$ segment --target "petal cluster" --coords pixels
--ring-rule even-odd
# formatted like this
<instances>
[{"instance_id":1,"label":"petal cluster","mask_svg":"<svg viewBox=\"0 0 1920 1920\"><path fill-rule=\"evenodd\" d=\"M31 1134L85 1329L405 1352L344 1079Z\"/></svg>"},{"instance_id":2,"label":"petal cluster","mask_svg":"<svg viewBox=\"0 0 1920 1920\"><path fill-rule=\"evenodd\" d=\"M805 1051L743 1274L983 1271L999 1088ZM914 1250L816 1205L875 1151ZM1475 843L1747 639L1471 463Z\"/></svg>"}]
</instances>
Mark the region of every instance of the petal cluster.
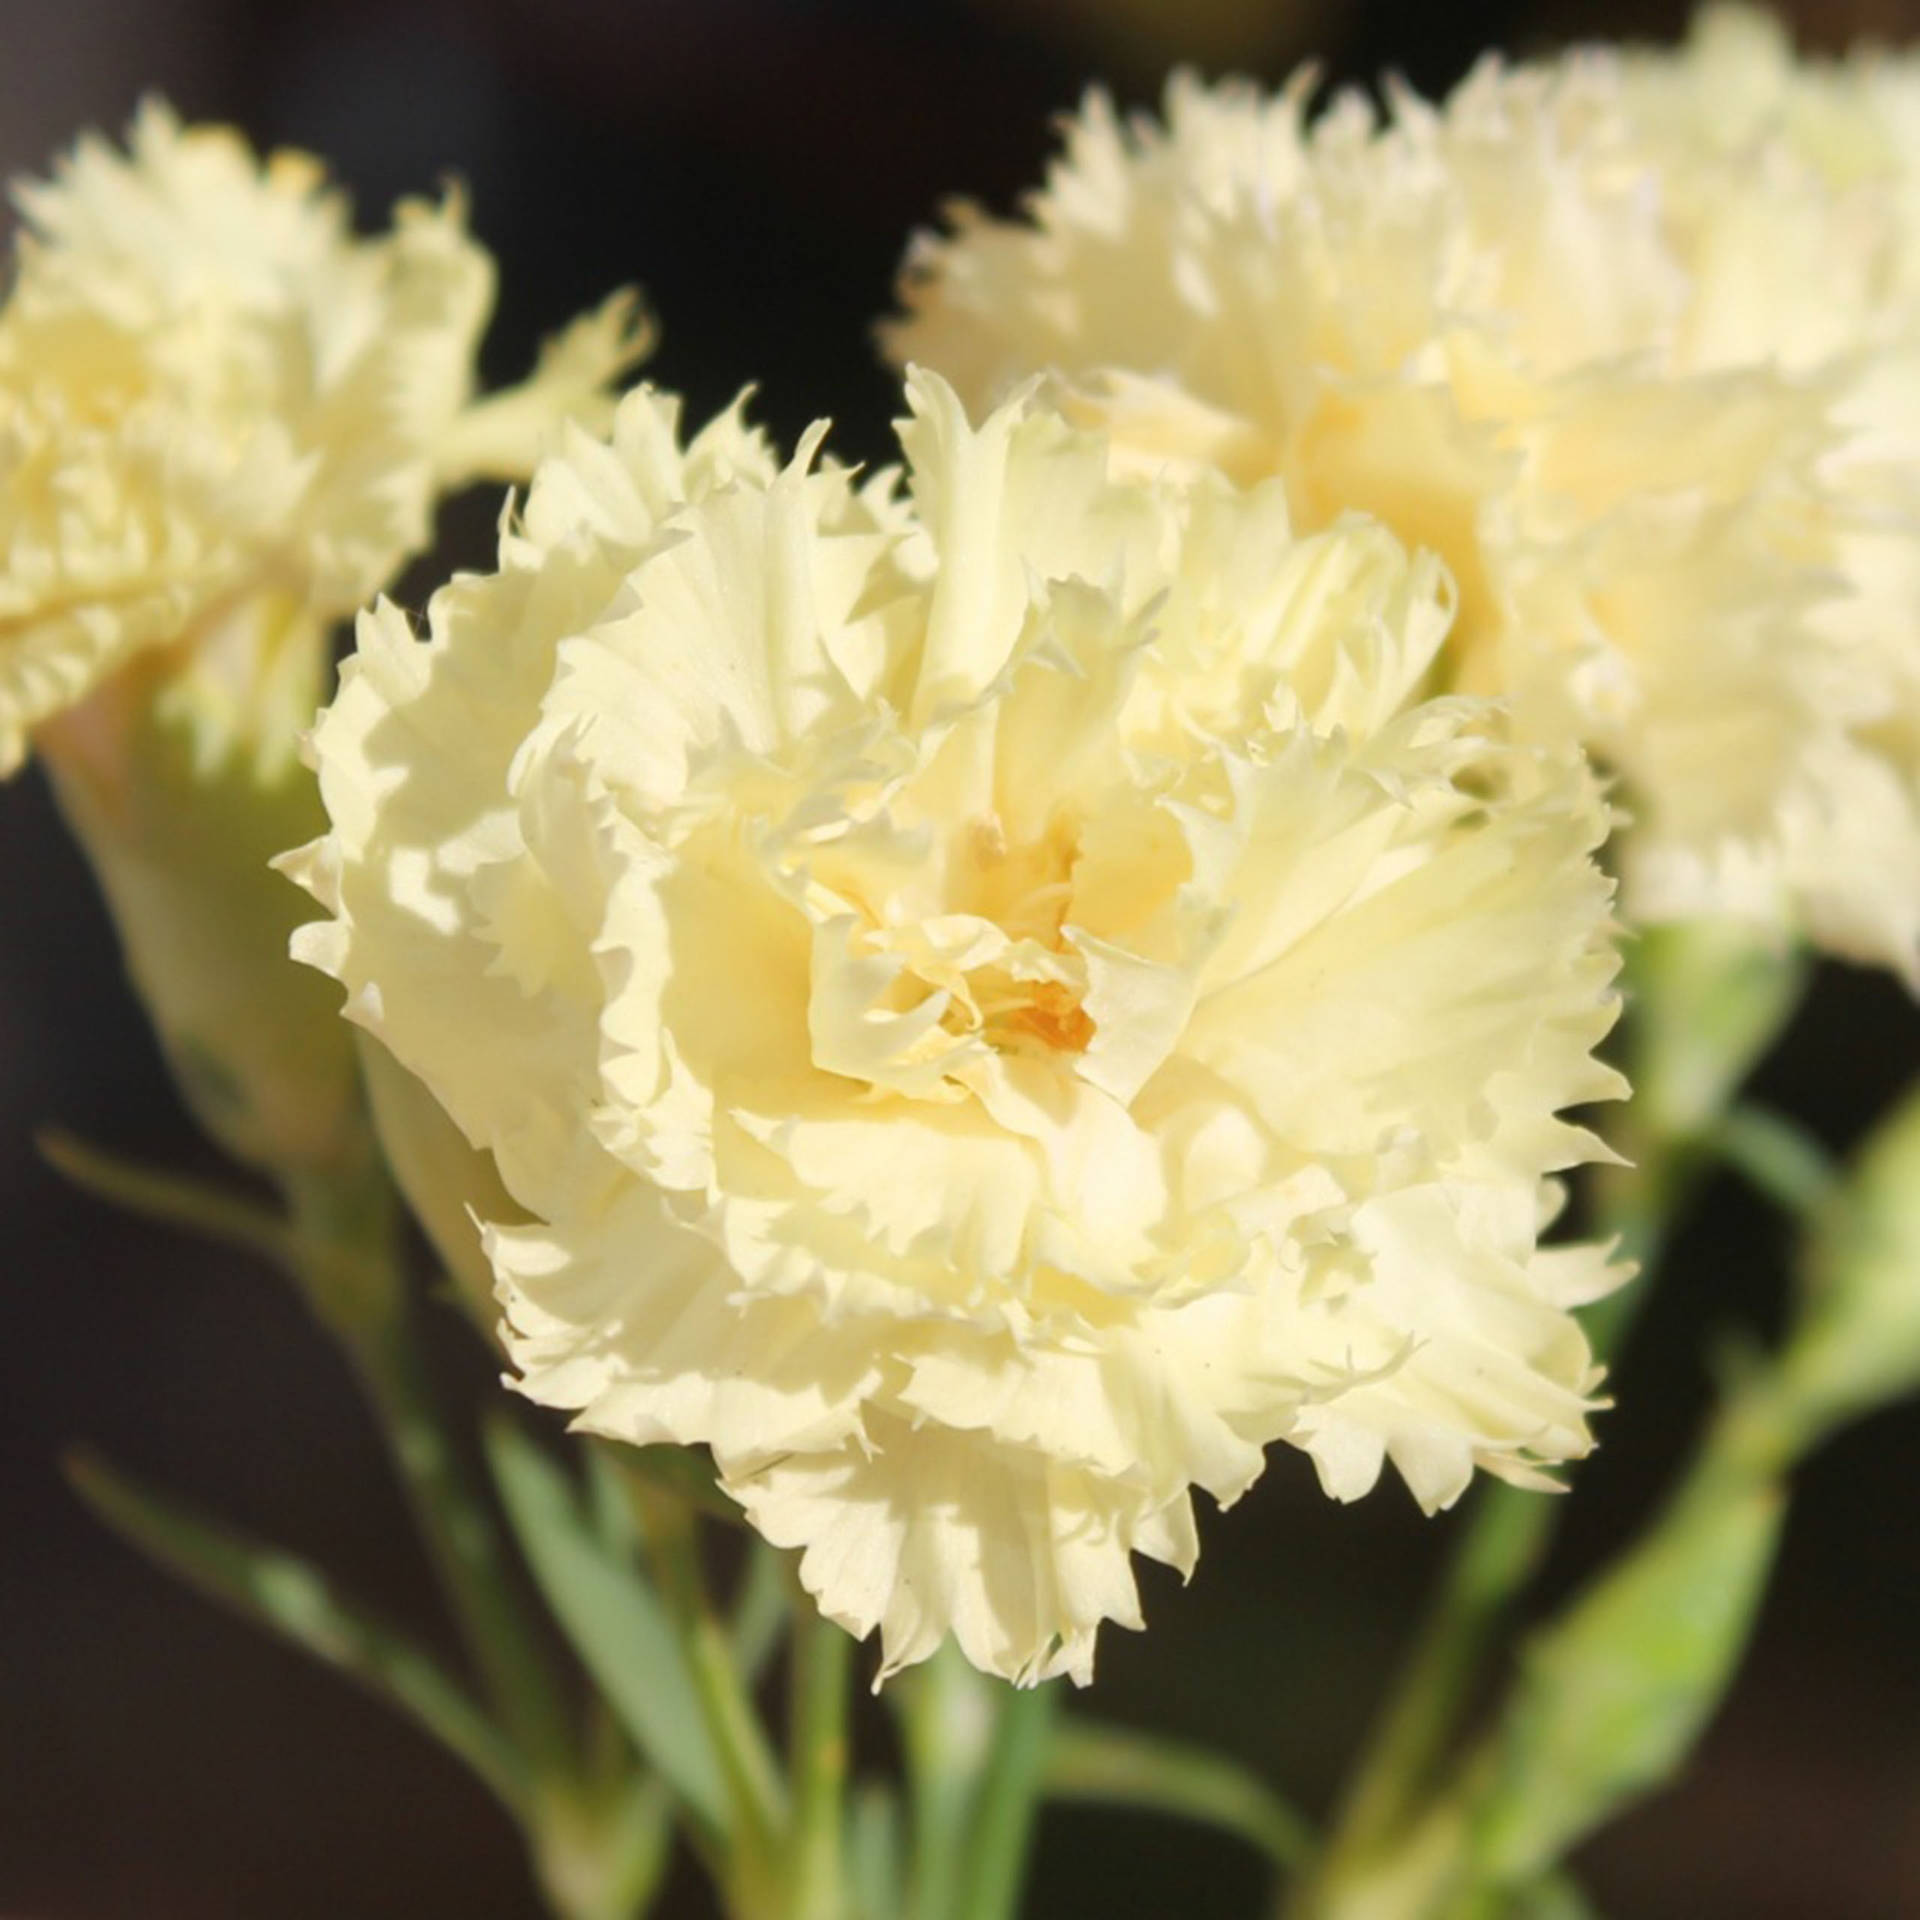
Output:
<instances>
[{"instance_id":1,"label":"petal cluster","mask_svg":"<svg viewBox=\"0 0 1920 1920\"><path fill-rule=\"evenodd\" d=\"M1750 16L1710 16L1681 54L1577 52L1551 65L1479 68L1438 108L1391 89L1384 112L1351 95L1310 116L1304 87L1278 95L1175 78L1161 118L1122 122L1102 95L1090 97L1023 220L1000 222L964 206L910 254L889 351L943 370L975 405L1048 371L1077 417L1101 423L1135 462L1280 478L1304 527L1360 507L1447 560L1462 600L1449 671L1456 685L1509 695L1525 728L1579 738L1620 776L1634 828L1623 855L1631 911L1648 919L1730 912L1920 978L1920 756L1914 752L1915 415L1914 237L1920 238L1920 86L1899 62L1806 70Z\"/></svg>"},{"instance_id":2,"label":"petal cluster","mask_svg":"<svg viewBox=\"0 0 1920 1920\"><path fill-rule=\"evenodd\" d=\"M1015 1679L1089 1675L1099 1623L1140 1621L1130 1556L1192 1566L1192 1489L1234 1500L1277 1439L1306 1449L1335 1497L1360 1495L1390 1460L1427 1508L1453 1501L1478 1466L1520 1481L1584 1452L1596 1373L1571 1308L1619 1277L1600 1248L1540 1249L1552 1173L1597 1151L1564 1110L1620 1090L1592 1053L1614 1016L1609 886L1592 861L1606 813L1576 752L1516 744L1483 701L1419 696L1454 609L1445 570L1365 521L1296 536L1281 486L1115 476L1110 445L1022 395L974 425L939 379L909 380L901 472L865 479L821 456L817 432L786 462L731 412L682 444L676 403L644 388L623 401L607 444L577 433L541 467L490 576L458 578L433 598L424 639L390 606L371 613L313 743L333 831L290 864L330 912L295 948L348 987L348 1011L428 1086L531 1219L487 1233L524 1391L619 1439L709 1445L725 1487L849 1630L882 1633L888 1672L955 1638L976 1665Z\"/></svg>"},{"instance_id":3,"label":"petal cluster","mask_svg":"<svg viewBox=\"0 0 1920 1920\"><path fill-rule=\"evenodd\" d=\"M357 239L344 201L307 156L282 151L262 162L228 129L182 127L164 106L146 105L123 153L97 137L83 138L52 179L16 190L23 228L0 336L0 773L19 763L31 730L81 697L142 648L180 640L260 592L291 600L323 623L357 607L425 543L437 493L476 472L524 472L554 418L602 408L601 389L639 348L628 303L615 301L556 340L528 387L476 404L473 355L493 296L490 258L466 233L460 202L402 204L390 232Z\"/></svg>"}]
</instances>

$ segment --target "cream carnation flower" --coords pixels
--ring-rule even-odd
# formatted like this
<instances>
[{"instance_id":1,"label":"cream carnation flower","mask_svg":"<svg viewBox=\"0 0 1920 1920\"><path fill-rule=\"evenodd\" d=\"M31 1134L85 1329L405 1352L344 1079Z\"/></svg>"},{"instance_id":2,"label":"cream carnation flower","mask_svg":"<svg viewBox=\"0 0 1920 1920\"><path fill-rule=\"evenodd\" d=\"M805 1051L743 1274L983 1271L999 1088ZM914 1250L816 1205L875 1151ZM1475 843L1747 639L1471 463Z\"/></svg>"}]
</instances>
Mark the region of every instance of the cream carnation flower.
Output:
<instances>
[{"instance_id":1,"label":"cream carnation flower","mask_svg":"<svg viewBox=\"0 0 1920 1920\"><path fill-rule=\"evenodd\" d=\"M1830 750L1825 812L1850 823L1840 836L1818 825L1798 837L1806 880L1843 950L1880 953L1920 980L1920 648L1914 611L1920 607L1920 58L1867 47L1840 61L1798 60L1779 21L1744 7L1708 7L1697 17L1686 45L1674 52L1630 51L1621 61L1625 109L1635 142L1659 170L1668 232L1693 288L1672 356L1691 369L1776 364L1828 393L1837 440L1818 465L1823 508L1839 530L1831 561L1844 589L1811 609L1837 671L1827 699L1846 720L1845 751Z\"/></svg>"},{"instance_id":2,"label":"cream carnation flower","mask_svg":"<svg viewBox=\"0 0 1920 1920\"><path fill-rule=\"evenodd\" d=\"M1460 586L1455 682L1512 696L1523 728L1540 737L1573 732L1621 774L1635 827L1624 857L1632 911L1649 919L1727 911L1920 976L1920 763L1903 748L1913 602L1899 595L1915 557L1911 500L1886 501L1848 474L1887 471L1886 442L1863 443L1860 419L1899 370L1841 365L1888 333L1884 305L1856 324L1854 294L1890 276L1893 199L1794 158L1784 134L1738 156L1742 196L1728 199L1726 155L1711 152L1712 85L1676 105L1604 54L1581 53L1551 67L1478 69L1440 110L1395 92L1385 118L1351 95L1310 124L1301 87L1278 97L1176 77L1161 121L1121 122L1097 93L1068 129L1067 150L1019 223L956 209L951 236L918 241L902 285L910 315L886 329L889 351L939 367L975 405L1044 369L1058 373L1076 417L1099 421L1134 462L1214 465L1242 480L1277 474L1304 526L1360 507L1446 559Z\"/></svg>"},{"instance_id":3,"label":"cream carnation flower","mask_svg":"<svg viewBox=\"0 0 1920 1920\"><path fill-rule=\"evenodd\" d=\"M1596 1151L1561 1109L1620 1091L1590 1051L1614 1018L1607 884L1591 861L1604 811L1577 755L1513 745L1481 702L1415 698L1452 611L1444 572L1358 521L1295 540L1280 489L1114 479L1105 442L1018 398L975 427L938 379L909 380L905 488L819 460L817 430L786 465L731 412L681 447L675 403L643 388L622 403L609 446L576 434L539 472L491 577L458 579L433 598L424 642L390 605L371 613L313 742L333 833L289 863L331 913L295 946L349 988L348 1011L424 1081L534 1221L487 1234L524 1391L619 1439L710 1444L724 1485L845 1627L883 1633L885 1672L925 1658L950 1633L978 1666L1015 1679L1089 1675L1099 1622L1140 1623L1129 1554L1192 1566L1191 1488L1234 1500L1277 1438L1307 1449L1331 1494L1358 1496L1390 1458L1427 1508L1453 1501L1478 1465L1517 1481L1584 1452L1596 1370L1570 1308L1619 1277L1598 1248L1538 1249L1545 1176Z\"/></svg>"},{"instance_id":4,"label":"cream carnation flower","mask_svg":"<svg viewBox=\"0 0 1920 1920\"><path fill-rule=\"evenodd\" d=\"M528 387L476 404L473 354L493 296L489 256L466 234L460 202L402 204L391 233L355 239L345 204L306 155L278 152L263 164L227 129L183 129L165 107L149 102L134 123L127 153L85 137L52 181L16 190L25 225L14 283L0 318L0 772L19 765L31 730L83 696L143 648L177 641L263 591L305 610L318 648L322 626L364 603L426 540L437 494L467 478L524 473L558 417L603 410L602 388L640 349L628 300L616 299L553 342Z\"/></svg>"}]
</instances>

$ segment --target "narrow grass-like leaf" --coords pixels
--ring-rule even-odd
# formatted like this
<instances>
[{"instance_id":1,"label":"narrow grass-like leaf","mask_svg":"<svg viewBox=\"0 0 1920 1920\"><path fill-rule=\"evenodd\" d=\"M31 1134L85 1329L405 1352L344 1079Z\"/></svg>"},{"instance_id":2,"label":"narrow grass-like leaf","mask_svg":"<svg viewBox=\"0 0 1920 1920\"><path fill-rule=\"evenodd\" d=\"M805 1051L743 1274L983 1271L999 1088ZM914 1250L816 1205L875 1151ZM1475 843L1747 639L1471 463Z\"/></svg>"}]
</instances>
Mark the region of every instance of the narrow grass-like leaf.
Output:
<instances>
[{"instance_id":1,"label":"narrow grass-like leaf","mask_svg":"<svg viewBox=\"0 0 1920 1920\"><path fill-rule=\"evenodd\" d=\"M756 1535L751 1536L746 1563L728 1622L728 1638L736 1663L750 1685L756 1683L791 1622L795 1584L783 1553Z\"/></svg>"},{"instance_id":2,"label":"narrow grass-like leaf","mask_svg":"<svg viewBox=\"0 0 1920 1920\"><path fill-rule=\"evenodd\" d=\"M1815 1221L1832 1199L1839 1184L1839 1169L1815 1134L1787 1116L1755 1103L1742 1103L1732 1108L1711 1131L1710 1142L1716 1154L1793 1220Z\"/></svg>"},{"instance_id":3,"label":"narrow grass-like leaf","mask_svg":"<svg viewBox=\"0 0 1920 1920\"><path fill-rule=\"evenodd\" d=\"M465 1763L518 1818L526 1812L527 1787L519 1757L458 1682L406 1636L340 1595L324 1573L300 1556L259 1542L161 1498L87 1456L74 1456L65 1463L69 1482L98 1518L119 1536L202 1593L345 1674L406 1714Z\"/></svg>"},{"instance_id":4,"label":"narrow grass-like leaf","mask_svg":"<svg viewBox=\"0 0 1920 1920\"><path fill-rule=\"evenodd\" d=\"M729 1823L727 1792L683 1647L658 1596L635 1569L607 1551L563 1470L502 1418L486 1426L487 1453L507 1513L543 1597L630 1736L693 1814L713 1834L724 1834Z\"/></svg>"},{"instance_id":5,"label":"narrow grass-like leaf","mask_svg":"<svg viewBox=\"0 0 1920 1920\"><path fill-rule=\"evenodd\" d=\"M235 1189L122 1159L55 1128L38 1133L35 1142L43 1158L72 1184L115 1207L151 1221L249 1251L290 1272L298 1269L299 1249L291 1229L272 1208Z\"/></svg>"},{"instance_id":6,"label":"narrow grass-like leaf","mask_svg":"<svg viewBox=\"0 0 1920 1920\"><path fill-rule=\"evenodd\" d=\"M1296 1870L1312 1857L1316 1843L1311 1825L1238 1763L1200 1747L1114 1727L1068 1718L1052 1732L1043 1788L1049 1798L1127 1805L1209 1825L1241 1838L1283 1869Z\"/></svg>"}]
</instances>

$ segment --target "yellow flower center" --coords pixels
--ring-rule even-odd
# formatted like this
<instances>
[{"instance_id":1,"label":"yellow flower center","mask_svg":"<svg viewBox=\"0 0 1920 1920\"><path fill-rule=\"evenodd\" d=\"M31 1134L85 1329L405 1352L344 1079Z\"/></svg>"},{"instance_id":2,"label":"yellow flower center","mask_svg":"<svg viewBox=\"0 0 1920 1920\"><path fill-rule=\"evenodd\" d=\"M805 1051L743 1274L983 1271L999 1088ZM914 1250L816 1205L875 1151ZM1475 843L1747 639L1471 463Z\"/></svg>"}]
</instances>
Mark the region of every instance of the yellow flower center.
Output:
<instances>
[{"instance_id":1,"label":"yellow flower center","mask_svg":"<svg viewBox=\"0 0 1920 1920\"><path fill-rule=\"evenodd\" d=\"M1077 991L1056 982L1044 982L1034 989L1027 1001L1004 1016L1004 1024L1034 1037L1050 1050L1061 1052L1083 1052L1094 1036L1094 1024L1084 1009Z\"/></svg>"},{"instance_id":2,"label":"yellow flower center","mask_svg":"<svg viewBox=\"0 0 1920 1920\"><path fill-rule=\"evenodd\" d=\"M1091 1044L1096 1026L1083 1004L1088 985L1085 961L1067 931L1079 845L1078 822L1056 813L1036 836L1011 841L999 816L991 812L968 821L941 848L927 849L906 885L881 862L866 872L843 838L830 876L814 867L820 930L813 955L810 1023L816 1065L916 1098L949 1101L966 1098L968 1068L991 1054L1078 1055ZM888 853L897 855L900 841L887 838Z\"/></svg>"},{"instance_id":3,"label":"yellow flower center","mask_svg":"<svg viewBox=\"0 0 1920 1920\"><path fill-rule=\"evenodd\" d=\"M1005 959L968 970L966 1002L956 999L941 1022L949 1033L974 1032L999 1051L1027 1051L1035 1041L1051 1052L1082 1052L1094 1036L1094 1024L1083 1008L1083 967L1062 932L1072 896L1072 873L1079 849L1078 824L1063 814L1054 815L1037 841L1010 848L1000 816L990 813L967 828L955 879L963 909L996 926L1010 944Z\"/></svg>"}]
</instances>

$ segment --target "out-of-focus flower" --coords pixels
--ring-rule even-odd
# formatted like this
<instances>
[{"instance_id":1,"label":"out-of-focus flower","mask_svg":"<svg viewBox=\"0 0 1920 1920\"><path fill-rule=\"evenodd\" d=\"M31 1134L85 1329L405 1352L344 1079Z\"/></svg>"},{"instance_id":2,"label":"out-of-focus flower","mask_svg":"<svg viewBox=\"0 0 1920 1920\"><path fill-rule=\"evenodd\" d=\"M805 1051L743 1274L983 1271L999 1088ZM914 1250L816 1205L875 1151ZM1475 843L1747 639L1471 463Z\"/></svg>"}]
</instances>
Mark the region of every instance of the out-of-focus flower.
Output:
<instances>
[{"instance_id":1,"label":"out-of-focus flower","mask_svg":"<svg viewBox=\"0 0 1920 1920\"><path fill-rule=\"evenodd\" d=\"M24 227L0 335L0 773L13 772L33 741L110 902L131 972L196 1117L235 1154L281 1172L329 1164L352 1148L356 1119L352 1049L314 981L284 960L296 903L264 862L323 823L296 741L325 695L330 630L425 544L439 493L473 476L524 474L563 418L610 413L606 384L640 349L629 300L617 298L554 340L526 386L476 400L473 361L493 290L489 256L465 233L460 203L402 205L391 233L359 240L315 160L283 152L261 164L230 130L183 127L152 103L135 120L127 153L85 137L50 182L17 189Z\"/></svg>"},{"instance_id":2,"label":"out-of-focus flower","mask_svg":"<svg viewBox=\"0 0 1920 1920\"><path fill-rule=\"evenodd\" d=\"M1798 836L1808 889L1841 950L1885 955L1914 982L1920 967L1920 835L1913 826L1920 783L1920 646L1915 639L1915 608L1920 606L1920 57L1867 47L1840 61L1800 60L1776 17L1747 7L1711 6L1697 16L1687 43L1674 53L1631 50L1621 57L1624 108L1636 147L1658 171L1669 240L1689 279L1690 297L1670 354L1689 370L1774 365L1830 396L1830 445L1817 466L1822 511L1838 535L1833 551L1817 550L1844 586L1812 609L1837 671L1827 694L1859 753L1831 756L1822 813L1851 823L1842 836L1820 823Z\"/></svg>"},{"instance_id":3,"label":"out-of-focus flower","mask_svg":"<svg viewBox=\"0 0 1920 1920\"><path fill-rule=\"evenodd\" d=\"M438 494L467 478L524 474L559 418L608 408L604 386L640 349L629 300L618 298L556 339L527 387L476 402L474 353L492 299L492 262L466 232L461 201L402 204L390 233L356 239L345 203L308 156L282 151L262 163L226 128L183 128L166 108L150 102L135 120L127 153L85 137L51 180L15 190L25 227L0 332L0 773L19 764L32 729L78 700L144 647L175 644L264 592L322 623L362 605L425 541Z\"/></svg>"},{"instance_id":4,"label":"out-of-focus flower","mask_svg":"<svg viewBox=\"0 0 1920 1920\"><path fill-rule=\"evenodd\" d=\"M1360 521L1295 539L1281 488L1115 478L1107 444L1021 397L974 426L942 382L909 382L905 475L859 481L807 441L789 465L729 412L681 447L675 403L644 389L623 402L608 446L577 434L541 468L491 577L458 579L433 597L424 641L390 605L369 614L314 744L333 833L287 863L331 912L295 948L348 987L347 1010L428 1086L535 1221L488 1235L524 1391L620 1439L710 1444L725 1486L849 1630L882 1630L886 1672L925 1657L950 1633L977 1665L1009 1677L1088 1676L1100 1621L1139 1622L1129 1553L1192 1565L1191 1488L1237 1497L1278 1438L1308 1450L1329 1493L1358 1496L1390 1458L1427 1508L1454 1500L1477 1465L1522 1482L1585 1450L1595 1370L1570 1308L1619 1277L1600 1248L1539 1249L1549 1174L1596 1151L1561 1110L1620 1090L1591 1051L1614 1017L1608 887L1591 860L1605 812L1577 753L1514 744L1483 702L1416 698L1452 612L1444 571Z\"/></svg>"},{"instance_id":5,"label":"out-of-focus flower","mask_svg":"<svg viewBox=\"0 0 1920 1920\"><path fill-rule=\"evenodd\" d=\"M1575 734L1619 773L1634 827L1623 856L1630 910L1648 920L1725 913L1920 977L1920 713L1910 611L1920 584L1920 393L1910 317L1890 289L1914 271L1900 192L1920 207L1920 171L1868 166L1842 112L1771 106L1762 80L1724 86L1705 56L1617 58L1589 50L1544 67L1481 66L1438 110L1394 90L1384 117L1351 95L1310 121L1302 86L1270 99L1245 86L1171 82L1163 121L1120 122L1102 95L1091 96L1026 220L1000 223L961 206L948 236L917 241L902 286L909 314L885 330L889 351L942 369L976 405L1046 369L1060 376L1064 405L1111 430L1128 460L1281 477L1305 526L1360 507L1447 559L1462 599L1451 673L1458 685L1507 694L1530 735ZM1909 115L1900 137L1920 150L1920 115Z\"/></svg>"}]
</instances>

